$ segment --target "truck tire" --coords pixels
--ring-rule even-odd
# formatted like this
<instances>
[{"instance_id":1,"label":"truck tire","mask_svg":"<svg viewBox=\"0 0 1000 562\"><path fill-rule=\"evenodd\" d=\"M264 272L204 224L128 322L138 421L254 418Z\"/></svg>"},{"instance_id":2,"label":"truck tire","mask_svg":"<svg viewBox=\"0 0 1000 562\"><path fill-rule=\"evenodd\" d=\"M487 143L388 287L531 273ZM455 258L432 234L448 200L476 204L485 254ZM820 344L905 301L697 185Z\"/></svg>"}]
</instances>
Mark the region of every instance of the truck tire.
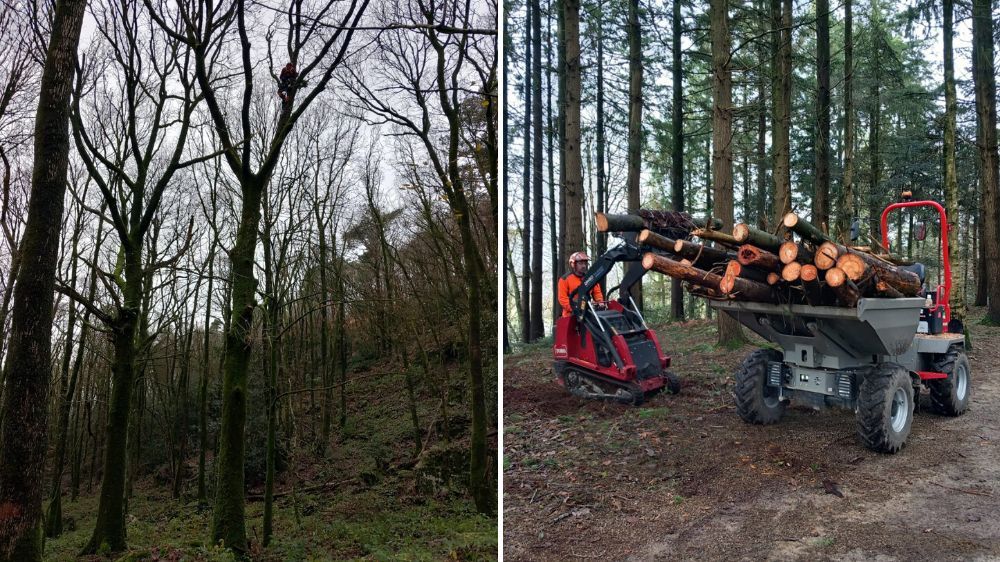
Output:
<instances>
[{"instance_id":1,"label":"truck tire","mask_svg":"<svg viewBox=\"0 0 1000 562\"><path fill-rule=\"evenodd\" d=\"M782 418L787 404L779 399L780 389L767 386L767 366L769 361L783 361L783 354L776 350L764 348L754 351L745 360L735 374L735 402L738 415L747 423L762 425L768 425L776 423Z\"/></svg>"},{"instance_id":2,"label":"truck tire","mask_svg":"<svg viewBox=\"0 0 1000 562\"><path fill-rule=\"evenodd\" d=\"M911 429L914 413L914 396L912 382L908 371L901 366L893 363L883 363L874 367L862 382L859 393L857 415L857 430L859 438L866 447L877 452L891 454L898 452L904 445Z\"/></svg>"},{"instance_id":3,"label":"truck tire","mask_svg":"<svg viewBox=\"0 0 1000 562\"><path fill-rule=\"evenodd\" d=\"M968 408L971 392L971 370L969 361L961 346L953 345L947 353L940 356L933 362L933 370L948 374L948 379L927 380L931 403L933 411L944 415L955 416L963 414Z\"/></svg>"}]
</instances>

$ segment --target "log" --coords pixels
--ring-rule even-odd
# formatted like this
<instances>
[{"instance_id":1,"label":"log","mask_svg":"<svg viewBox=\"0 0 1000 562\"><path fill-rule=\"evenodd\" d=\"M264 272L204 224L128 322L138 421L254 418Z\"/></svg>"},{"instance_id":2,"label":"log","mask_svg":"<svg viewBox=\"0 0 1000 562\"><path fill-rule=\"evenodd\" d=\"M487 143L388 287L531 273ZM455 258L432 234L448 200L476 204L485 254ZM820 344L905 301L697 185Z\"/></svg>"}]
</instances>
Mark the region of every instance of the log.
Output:
<instances>
[{"instance_id":1,"label":"log","mask_svg":"<svg viewBox=\"0 0 1000 562\"><path fill-rule=\"evenodd\" d=\"M815 253L813 262L819 270L828 270L836 265L836 261L840 255L847 253L847 248L833 242L824 242L819 247Z\"/></svg>"},{"instance_id":2,"label":"log","mask_svg":"<svg viewBox=\"0 0 1000 562\"><path fill-rule=\"evenodd\" d=\"M767 275L767 284L772 286L777 284L781 278L779 274L772 272Z\"/></svg>"},{"instance_id":3,"label":"log","mask_svg":"<svg viewBox=\"0 0 1000 562\"><path fill-rule=\"evenodd\" d=\"M779 238L767 232L753 227L744 223L739 223L734 226L733 233L733 238L741 244L751 244L772 252L777 252L783 241Z\"/></svg>"},{"instance_id":4,"label":"log","mask_svg":"<svg viewBox=\"0 0 1000 562\"><path fill-rule=\"evenodd\" d=\"M914 273L900 269L894 265L884 261L873 255L848 249L845 254L856 256L866 264L878 279L885 282L904 296L911 297L916 296L921 290L920 278ZM868 281L871 276L866 274L855 281Z\"/></svg>"},{"instance_id":5,"label":"log","mask_svg":"<svg viewBox=\"0 0 1000 562\"><path fill-rule=\"evenodd\" d=\"M844 306L851 307L855 307L862 294L852 280L849 279L844 271L835 266L827 270L825 277L828 287L829 285L837 296L839 302Z\"/></svg>"},{"instance_id":6,"label":"log","mask_svg":"<svg viewBox=\"0 0 1000 562\"><path fill-rule=\"evenodd\" d=\"M741 265L754 266L762 269L772 271L779 271L783 265L777 255L750 244L744 244L737 250L737 259Z\"/></svg>"},{"instance_id":7,"label":"log","mask_svg":"<svg viewBox=\"0 0 1000 562\"><path fill-rule=\"evenodd\" d=\"M780 260L783 264L787 264L793 261L797 261L804 264L812 262L814 258L814 252L803 243L792 241L786 241L779 247L778 254Z\"/></svg>"},{"instance_id":8,"label":"log","mask_svg":"<svg viewBox=\"0 0 1000 562\"><path fill-rule=\"evenodd\" d=\"M769 272L752 266L748 266L741 263L737 260L730 260L727 265L727 271L731 269L735 276L762 283L766 282Z\"/></svg>"},{"instance_id":9,"label":"log","mask_svg":"<svg viewBox=\"0 0 1000 562\"><path fill-rule=\"evenodd\" d=\"M673 253L681 257L687 258L700 264L712 263L710 264L724 263L736 258L735 254L718 248L714 248L684 240L679 239L674 242ZM698 265L703 269L708 268L703 265Z\"/></svg>"},{"instance_id":10,"label":"log","mask_svg":"<svg viewBox=\"0 0 1000 562\"><path fill-rule=\"evenodd\" d=\"M722 276L690 266L686 266L677 261L651 253L647 253L643 256L642 263L643 267L648 270L654 270L678 279L721 293L720 284L722 280ZM733 289L730 295L737 294L739 300L762 302L776 302L776 299L769 286L738 277L734 279Z\"/></svg>"},{"instance_id":11,"label":"log","mask_svg":"<svg viewBox=\"0 0 1000 562\"><path fill-rule=\"evenodd\" d=\"M744 266L739 261L733 260L727 264L727 267L720 283L720 291L724 294L728 294L732 292L735 286L735 280L738 278L746 279L760 283L766 283L767 275L766 273L751 267Z\"/></svg>"},{"instance_id":12,"label":"log","mask_svg":"<svg viewBox=\"0 0 1000 562\"><path fill-rule=\"evenodd\" d=\"M641 209L635 214L615 214L599 212L595 213L595 224L599 232L636 232L646 229L660 232L665 231L678 231L689 232L696 228L704 228L708 221L704 218L695 218L685 213L670 211ZM714 218L711 225L716 228L722 228L722 221Z\"/></svg>"},{"instance_id":13,"label":"log","mask_svg":"<svg viewBox=\"0 0 1000 562\"><path fill-rule=\"evenodd\" d=\"M789 212L783 218L783 225L790 229L804 239L816 245L820 245L826 242L832 242L831 238L810 222L802 219L795 212Z\"/></svg>"},{"instance_id":14,"label":"log","mask_svg":"<svg viewBox=\"0 0 1000 562\"><path fill-rule=\"evenodd\" d=\"M799 279L802 265L797 262L792 262L783 266L781 274L783 280L790 283Z\"/></svg>"},{"instance_id":15,"label":"log","mask_svg":"<svg viewBox=\"0 0 1000 562\"><path fill-rule=\"evenodd\" d=\"M689 231L693 228L703 228L722 229L722 221L717 218L712 218L710 227L707 217L693 217L687 213L670 211L647 209L640 209L635 213L644 220L650 229L657 230L684 228Z\"/></svg>"},{"instance_id":16,"label":"log","mask_svg":"<svg viewBox=\"0 0 1000 562\"><path fill-rule=\"evenodd\" d=\"M674 249L677 240L672 239L658 234L648 229L642 229L637 236L637 242L649 246L667 251L671 253L677 253Z\"/></svg>"},{"instance_id":17,"label":"log","mask_svg":"<svg viewBox=\"0 0 1000 562\"><path fill-rule=\"evenodd\" d=\"M823 295L822 287L819 277L819 271L813 264L806 264L801 267L800 274L800 279L802 283L803 292L807 303L814 306L818 306L826 304Z\"/></svg>"},{"instance_id":18,"label":"log","mask_svg":"<svg viewBox=\"0 0 1000 562\"><path fill-rule=\"evenodd\" d=\"M691 234L700 238L717 242L732 248L738 248L742 243L736 240L733 236L714 230L702 229L693 230Z\"/></svg>"},{"instance_id":19,"label":"log","mask_svg":"<svg viewBox=\"0 0 1000 562\"><path fill-rule=\"evenodd\" d=\"M875 290L878 296L890 298L902 298L904 295L883 280L877 280L875 284Z\"/></svg>"},{"instance_id":20,"label":"log","mask_svg":"<svg viewBox=\"0 0 1000 562\"><path fill-rule=\"evenodd\" d=\"M836 266L845 272L848 278L856 282L871 275L871 267L861 258L859 254L849 251L849 253L840 256L837 260Z\"/></svg>"},{"instance_id":21,"label":"log","mask_svg":"<svg viewBox=\"0 0 1000 562\"><path fill-rule=\"evenodd\" d=\"M597 212L595 215L595 222L598 232L639 232L647 227L641 216L629 214L612 214Z\"/></svg>"}]
</instances>

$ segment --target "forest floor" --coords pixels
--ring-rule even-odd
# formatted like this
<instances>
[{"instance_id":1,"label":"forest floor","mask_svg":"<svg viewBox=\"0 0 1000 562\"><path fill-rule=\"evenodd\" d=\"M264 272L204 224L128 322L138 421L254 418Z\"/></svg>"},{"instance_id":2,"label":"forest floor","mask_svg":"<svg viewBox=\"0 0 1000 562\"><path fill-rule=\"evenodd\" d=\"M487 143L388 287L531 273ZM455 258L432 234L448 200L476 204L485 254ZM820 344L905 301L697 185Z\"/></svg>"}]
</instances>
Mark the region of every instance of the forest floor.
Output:
<instances>
[{"instance_id":1,"label":"forest floor","mask_svg":"<svg viewBox=\"0 0 1000 562\"><path fill-rule=\"evenodd\" d=\"M955 419L918 411L906 447L896 455L875 454L856 442L854 414L846 410L791 407L780 424L764 427L744 424L734 411L731 375L743 358L763 341L758 338L737 350L716 347L715 321L693 321L654 326L683 384L681 395L658 395L640 407L580 400L569 395L553 380L550 349L542 345L504 359L504 554L506 560L746 560L1000 560L1000 332L1000 328L980 325L983 310L972 310L969 322L974 348L970 353L973 388L969 412Z\"/></svg>"},{"instance_id":2,"label":"forest floor","mask_svg":"<svg viewBox=\"0 0 1000 562\"><path fill-rule=\"evenodd\" d=\"M293 448L286 468L276 477L273 541L266 549L262 547L263 486L260 480L248 484L247 529L252 561L400 560L497 560L498 547L497 518L478 515L459 476L450 481L428 479L420 464L410 470L407 461L413 453L412 431L400 374L390 365L372 364L351 373L349 420L322 459L300 444ZM168 476L154 473L136 482L127 517L128 552L107 556L82 557L78 560L95 561L181 560L216 561L232 560L232 554L210 542L211 507L201 509L193 498L172 499ZM63 496L64 532L58 539L45 541L45 559L55 561L74 560L90 537L96 520L99 478L90 491L73 502ZM438 429L423 458L449 458L468 465L468 415L460 405L452 405L450 429L454 435L450 446L444 446ZM254 446L263 436L248 434L248 471L261 469L263 452ZM420 422L438 427L437 409L429 399L421 401ZM462 396L463 373L456 369L451 375L455 398ZM189 460L188 492L195 490L196 458ZM305 425L309 409L298 420ZM468 469L451 468L461 475ZM299 397L306 406L307 394Z\"/></svg>"}]
</instances>

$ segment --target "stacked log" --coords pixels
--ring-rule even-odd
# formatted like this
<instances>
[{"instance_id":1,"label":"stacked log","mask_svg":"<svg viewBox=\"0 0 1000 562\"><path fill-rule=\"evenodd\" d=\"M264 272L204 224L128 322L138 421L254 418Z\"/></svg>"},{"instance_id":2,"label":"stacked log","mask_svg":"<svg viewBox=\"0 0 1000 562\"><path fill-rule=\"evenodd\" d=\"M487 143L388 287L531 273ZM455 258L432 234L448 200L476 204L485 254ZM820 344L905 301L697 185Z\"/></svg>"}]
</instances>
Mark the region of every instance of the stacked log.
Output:
<instances>
[{"instance_id":1,"label":"stacked log","mask_svg":"<svg viewBox=\"0 0 1000 562\"><path fill-rule=\"evenodd\" d=\"M898 266L903 260L865 248L840 245L820 229L793 213L788 213L782 222L789 232L784 239L746 224L737 224L730 233L704 228L693 229L689 234L715 244L709 245L683 239L672 239L647 229L641 230L637 238L641 244L660 251L644 254L643 267L684 281L689 292L705 298L759 302L855 307L861 298L897 298L918 296L923 288L917 275ZM652 214L639 218L647 225L653 223Z\"/></svg>"}]
</instances>

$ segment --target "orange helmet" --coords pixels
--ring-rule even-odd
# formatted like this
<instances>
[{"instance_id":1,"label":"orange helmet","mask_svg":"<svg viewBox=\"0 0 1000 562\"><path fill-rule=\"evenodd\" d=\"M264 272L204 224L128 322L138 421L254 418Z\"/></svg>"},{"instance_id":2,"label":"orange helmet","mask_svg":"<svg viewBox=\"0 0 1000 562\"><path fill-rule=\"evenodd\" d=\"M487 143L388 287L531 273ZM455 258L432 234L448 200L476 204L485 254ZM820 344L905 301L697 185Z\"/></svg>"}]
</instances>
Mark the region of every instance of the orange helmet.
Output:
<instances>
[{"instance_id":1,"label":"orange helmet","mask_svg":"<svg viewBox=\"0 0 1000 562\"><path fill-rule=\"evenodd\" d=\"M589 258L585 252L574 252L569 258L569 264L572 269L576 262L581 261L590 261Z\"/></svg>"}]
</instances>

